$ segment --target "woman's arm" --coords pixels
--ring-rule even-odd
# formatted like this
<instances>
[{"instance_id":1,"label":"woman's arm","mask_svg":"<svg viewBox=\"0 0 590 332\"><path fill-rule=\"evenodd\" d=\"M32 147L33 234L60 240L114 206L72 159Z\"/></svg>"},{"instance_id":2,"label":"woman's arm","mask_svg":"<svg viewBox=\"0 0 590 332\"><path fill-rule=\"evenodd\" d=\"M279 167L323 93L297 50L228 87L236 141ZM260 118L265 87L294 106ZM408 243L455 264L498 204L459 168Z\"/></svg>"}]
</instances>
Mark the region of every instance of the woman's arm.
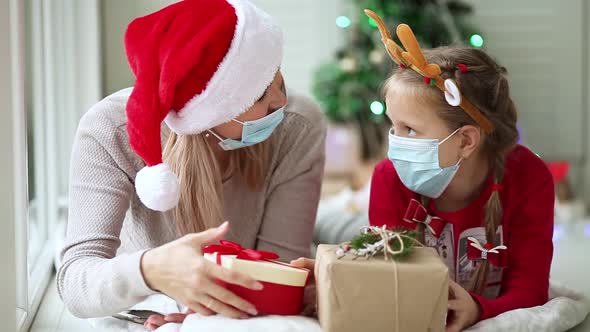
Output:
<instances>
[{"instance_id":1,"label":"woman's arm","mask_svg":"<svg viewBox=\"0 0 590 332\"><path fill-rule=\"evenodd\" d=\"M66 245L62 252L63 262L57 274L58 291L66 306L74 315L85 318L111 315L127 308L141 301L147 296L154 293L145 283L140 267L140 263L143 252L138 252L116 256L116 252L121 243L119 237L121 229L134 189L131 180L115 161L115 158L121 158L105 148L104 141L110 146L115 145L117 127L108 120L92 109L81 120L74 143L70 171L69 212Z\"/></svg>"},{"instance_id":2,"label":"woman's arm","mask_svg":"<svg viewBox=\"0 0 590 332\"><path fill-rule=\"evenodd\" d=\"M280 155L278 165L273 173L266 202L266 207L258 238L258 249L272 251L278 253L282 260L288 261L300 257L309 257L310 249L320 195L325 159L325 145L326 125L323 116L314 104L310 102L302 102L292 106L306 109L298 113L291 113L282 126L283 133L278 133L281 137L280 148L276 150Z\"/></svg>"}]
</instances>

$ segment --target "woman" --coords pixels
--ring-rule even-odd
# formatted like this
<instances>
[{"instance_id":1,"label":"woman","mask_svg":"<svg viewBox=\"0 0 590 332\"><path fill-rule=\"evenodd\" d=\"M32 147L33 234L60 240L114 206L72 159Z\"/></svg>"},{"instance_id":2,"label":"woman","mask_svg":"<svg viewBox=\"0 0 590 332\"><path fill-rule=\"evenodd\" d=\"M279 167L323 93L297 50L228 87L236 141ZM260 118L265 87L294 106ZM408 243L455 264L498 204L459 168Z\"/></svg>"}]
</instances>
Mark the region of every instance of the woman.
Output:
<instances>
[{"instance_id":1,"label":"woman","mask_svg":"<svg viewBox=\"0 0 590 332\"><path fill-rule=\"evenodd\" d=\"M219 313L230 317L243 318L257 314L254 306L214 283L216 278L255 289L262 287L258 282L203 260L201 247L225 237L246 247L277 252L285 260L308 255L323 171L325 126L322 115L313 104L301 98L292 98L288 107L285 86L279 67L282 55L282 32L267 14L243 0L186 0L131 22L125 36L126 53L136 80L134 87L117 92L98 103L81 119L73 149L70 180L70 207L66 246L63 250L63 264L58 273L58 290L68 309L78 317L108 316L130 307L153 293L162 292L201 314Z\"/></svg>"}]
</instances>

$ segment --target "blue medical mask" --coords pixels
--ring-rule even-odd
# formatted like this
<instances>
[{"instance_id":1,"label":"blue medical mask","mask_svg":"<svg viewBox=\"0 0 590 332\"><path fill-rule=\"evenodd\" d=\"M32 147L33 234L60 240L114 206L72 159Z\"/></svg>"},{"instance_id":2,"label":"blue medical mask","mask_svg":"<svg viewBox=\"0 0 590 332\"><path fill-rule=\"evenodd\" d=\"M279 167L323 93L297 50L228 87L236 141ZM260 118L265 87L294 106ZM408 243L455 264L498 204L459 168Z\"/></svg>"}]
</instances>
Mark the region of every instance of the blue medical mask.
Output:
<instances>
[{"instance_id":1,"label":"blue medical mask","mask_svg":"<svg viewBox=\"0 0 590 332\"><path fill-rule=\"evenodd\" d=\"M442 141L435 139L419 139L396 136L391 130L389 134L389 146L388 157L392 162L400 179L405 186L412 191L431 198L438 198L448 186L458 171L462 158L455 165L441 169L439 162L439 146L445 142L460 130L459 128Z\"/></svg>"},{"instance_id":2,"label":"blue medical mask","mask_svg":"<svg viewBox=\"0 0 590 332\"><path fill-rule=\"evenodd\" d=\"M224 139L211 130L207 131L220 140L219 145L226 151L233 150L250 146L260 143L268 139L275 129L282 121L284 117L284 111L282 108L272 113L271 113L264 117L253 121L247 121L243 122L235 119L231 120L243 125L241 141L239 140L228 138Z\"/></svg>"}]
</instances>

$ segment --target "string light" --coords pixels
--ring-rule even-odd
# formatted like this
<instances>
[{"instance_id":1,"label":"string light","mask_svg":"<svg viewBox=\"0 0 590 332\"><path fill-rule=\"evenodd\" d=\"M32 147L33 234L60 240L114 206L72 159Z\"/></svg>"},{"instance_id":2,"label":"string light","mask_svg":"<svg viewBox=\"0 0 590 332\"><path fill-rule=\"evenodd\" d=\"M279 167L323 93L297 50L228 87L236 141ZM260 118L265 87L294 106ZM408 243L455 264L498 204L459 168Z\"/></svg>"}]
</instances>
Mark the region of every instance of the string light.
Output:
<instances>
[{"instance_id":1,"label":"string light","mask_svg":"<svg viewBox=\"0 0 590 332\"><path fill-rule=\"evenodd\" d=\"M350 18L346 16L340 16L336 18L336 25L339 27L344 29L350 27L351 23L352 23Z\"/></svg>"},{"instance_id":2,"label":"string light","mask_svg":"<svg viewBox=\"0 0 590 332\"><path fill-rule=\"evenodd\" d=\"M380 101L373 101L370 105L371 112L376 115L382 115L384 112L385 107L384 106Z\"/></svg>"},{"instance_id":3,"label":"string light","mask_svg":"<svg viewBox=\"0 0 590 332\"><path fill-rule=\"evenodd\" d=\"M473 34L470 38L470 43L473 47L480 48L484 45L484 39L481 35L477 34Z\"/></svg>"}]
</instances>

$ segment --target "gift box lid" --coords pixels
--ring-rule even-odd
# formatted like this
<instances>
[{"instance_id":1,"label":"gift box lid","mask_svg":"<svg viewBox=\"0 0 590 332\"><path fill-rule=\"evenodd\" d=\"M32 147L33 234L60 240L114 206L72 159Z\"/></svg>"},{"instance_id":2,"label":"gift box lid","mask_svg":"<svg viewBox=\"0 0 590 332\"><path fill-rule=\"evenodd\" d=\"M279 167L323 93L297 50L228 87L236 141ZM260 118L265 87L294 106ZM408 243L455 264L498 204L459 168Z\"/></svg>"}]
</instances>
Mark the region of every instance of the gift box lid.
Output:
<instances>
[{"instance_id":1,"label":"gift box lid","mask_svg":"<svg viewBox=\"0 0 590 332\"><path fill-rule=\"evenodd\" d=\"M285 285L290 286L301 287L305 286L309 274L309 270L292 266L278 261L266 260L253 261L253 260L238 259L236 255L221 255L220 262L222 266L231 270L239 272L259 281ZM217 262L218 253L204 253L205 259L213 262Z\"/></svg>"}]
</instances>

